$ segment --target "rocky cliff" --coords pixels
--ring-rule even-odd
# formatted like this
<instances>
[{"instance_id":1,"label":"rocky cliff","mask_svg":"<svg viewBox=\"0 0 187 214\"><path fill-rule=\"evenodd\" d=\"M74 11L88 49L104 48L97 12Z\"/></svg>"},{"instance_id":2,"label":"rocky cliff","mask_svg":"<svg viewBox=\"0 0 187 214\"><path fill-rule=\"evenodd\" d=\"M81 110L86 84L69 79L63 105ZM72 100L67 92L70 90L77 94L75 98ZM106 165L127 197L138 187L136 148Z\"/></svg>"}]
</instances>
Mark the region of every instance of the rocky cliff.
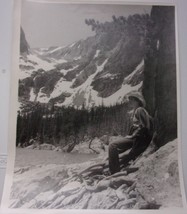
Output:
<instances>
[{"instance_id":1,"label":"rocky cliff","mask_svg":"<svg viewBox=\"0 0 187 214\"><path fill-rule=\"evenodd\" d=\"M46 103L53 103L57 105L73 105L77 107L84 105L88 107L95 105L97 106L103 104L110 105L123 102L125 95L132 91L137 91L141 88L143 77L144 58L146 49L145 42L146 38L147 24L150 15L145 14L141 15L135 14L127 18L121 17L117 18L113 18L113 21L104 23L96 23L96 35L83 40L78 41L65 47L58 47L31 49L27 57L21 53L20 60L20 98L26 101ZM22 30L21 46L26 47L26 39ZM27 85L28 82L32 84Z\"/></svg>"},{"instance_id":2,"label":"rocky cliff","mask_svg":"<svg viewBox=\"0 0 187 214\"><path fill-rule=\"evenodd\" d=\"M30 48L25 36L25 34L21 26L20 40L20 53L22 54L26 53L24 54L29 54L29 50Z\"/></svg>"}]
</instances>

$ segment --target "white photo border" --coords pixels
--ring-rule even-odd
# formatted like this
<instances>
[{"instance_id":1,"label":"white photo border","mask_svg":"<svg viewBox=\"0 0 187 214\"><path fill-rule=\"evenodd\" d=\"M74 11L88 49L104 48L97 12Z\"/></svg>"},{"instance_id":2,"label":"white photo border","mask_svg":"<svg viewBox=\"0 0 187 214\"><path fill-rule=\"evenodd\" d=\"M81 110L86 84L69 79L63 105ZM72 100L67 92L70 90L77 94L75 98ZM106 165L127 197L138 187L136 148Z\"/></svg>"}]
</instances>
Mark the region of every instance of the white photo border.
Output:
<instances>
[{"instance_id":1,"label":"white photo border","mask_svg":"<svg viewBox=\"0 0 187 214\"><path fill-rule=\"evenodd\" d=\"M179 54L178 28L177 17L178 17L177 10L177 1L171 0L156 1L144 0L139 1L135 0L127 1L123 0L119 1L105 0L100 1L96 0L27 0L31 2L50 3L79 4L104 4L143 5L152 5L171 6L175 6L175 25L176 47L176 54L177 76L177 106L178 142L179 140L178 151L179 174L181 190L183 202L183 208L174 210L169 208L165 210L100 210L78 210L50 209L44 209L40 210L34 209L14 209L8 208L8 205L11 188L13 181L13 176L15 157L15 145L16 133L17 113L17 109L14 104L18 105L18 82L19 60L20 30L21 8L21 4L23 0L14 0L13 30L12 49L11 89L10 99L9 120L8 157L3 196L2 198L1 209L4 213L13 213L17 214L28 213L33 213L33 212L50 214L51 213L70 213L70 214L82 212L89 213L98 213L96 214L105 213L114 213L118 214L125 213L123 214L130 213L134 214L137 213L167 213L179 213L183 214L187 209L186 199L184 186L182 160L181 124L181 97L179 63L180 63Z\"/></svg>"}]
</instances>

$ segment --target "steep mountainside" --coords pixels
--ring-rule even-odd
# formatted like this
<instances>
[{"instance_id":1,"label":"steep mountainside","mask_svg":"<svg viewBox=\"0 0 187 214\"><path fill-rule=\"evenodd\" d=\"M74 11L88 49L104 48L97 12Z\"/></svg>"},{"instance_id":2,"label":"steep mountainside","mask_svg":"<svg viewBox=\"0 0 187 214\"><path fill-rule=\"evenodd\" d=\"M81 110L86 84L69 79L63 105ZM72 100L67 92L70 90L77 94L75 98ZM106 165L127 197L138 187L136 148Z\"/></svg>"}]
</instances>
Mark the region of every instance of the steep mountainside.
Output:
<instances>
[{"instance_id":1,"label":"steep mountainside","mask_svg":"<svg viewBox=\"0 0 187 214\"><path fill-rule=\"evenodd\" d=\"M23 54L29 54L29 48L30 48L28 43L27 42L25 35L25 34L22 28L21 27L21 31L20 35L21 33L20 38L21 42L20 43L20 53Z\"/></svg>"},{"instance_id":2,"label":"steep mountainside","mask_svg":"<svg viewBox=\"0 0 187 214\"><path fill-rule=\"evenodd\" d=\"M19 97L22 102L29 101L31 102L52 103L56 105L72 105L78 107L84 105L88 107L101 104L110 105L122 102L125 95L132 91L139 91L142 85L144 65L146 27L149 16L137 14L126 19L124 17L120 18L113 17L113 22L97 23L95 27L96 35L83 40L78 41L65 47L57 47L30 49L27 55L21 53L20 60L20 72ZM21 39L21 43L25 43L25 36ZM139 21L138 29L136 24ZM93 25L92 22L87 25Z\"/></svg>"}]
</instances>

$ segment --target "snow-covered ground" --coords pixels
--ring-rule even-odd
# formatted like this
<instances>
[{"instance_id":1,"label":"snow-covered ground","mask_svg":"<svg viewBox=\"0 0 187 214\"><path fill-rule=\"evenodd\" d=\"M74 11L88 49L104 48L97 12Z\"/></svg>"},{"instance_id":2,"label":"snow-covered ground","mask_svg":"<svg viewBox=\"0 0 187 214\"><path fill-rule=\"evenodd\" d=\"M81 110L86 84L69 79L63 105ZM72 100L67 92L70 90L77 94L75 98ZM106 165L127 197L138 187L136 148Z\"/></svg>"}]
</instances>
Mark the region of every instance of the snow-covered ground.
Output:
<instances>
[{"instance_id":1,"label":"snow-covered ground","mask_svg":"<svg viewBox=\"0 0 187 214\"><path fill-rule=\"evenodd\" d=\"M58 47L49 52L47 52L51 54L63 49L65 46L62 46Z\"/></svg>"},{"instance_id":2,"label":"snow-covered ground","mask_svg":"<svg viewBox=\"0 0 187 214\"><path fill-rule=\"evenodd\" d=\"M58 103L55 105L62 106L66 106L73 105L79 107L83 106L78 102L77 104L77 100L83 100L86 107L98 106L103 104L106 106L114 105L114 104L123 102L124 96L132 91L138 91L142 85L142 81L137 85L133 86L130 84L128 84L128 80L132 79L134 75L136 75L139 70L143 68L144 64L143 59L140 63L130 75L124 78L124 82L119 90L110 96L103 98L98 96L98 92L94 90L91 84L98 73L102 72L105 66L109 59L105 59L105 61L99 66L97 65L96 71L91 75L88 78L84 83L74 89L72 86L76 78L72 81L68 81L62 78L57 82L53 90L50 95L47 95L40 90L38 94L34 94L31 88L30 95L30 101L38 101L42 103L48 103L50 99L60 96L63 93L68 93L68 96L63 103ZM25 60L22 56L20 59L20 65L25 66L29 66L32 68L28 69L23 67L20 72L20 79L23 79L27 77L31 76L32 72L42 68L45 72L55 68L58 63L63 63L68 62L64 59L52 60L49 62L42 59L36 55L30 53ZM62 69L59 71L65 75L70 71L75 70L79 65L75 65L72 69ZM114 78L111 74L107 74L102 77L105 78ZM96 50L94 58L97 58L101 50ZM64 47L60 47L53 50L51 50L55 52L60 50ZM72 47L75 44L71 44ZM79 59L79 57L75 59Z\"/></svg>"},{"instance_id":3,"label":"snow-covered ground","mask_svg":"<svg viewBox=\"0 0 187 214\"><path fill-rule=\"evenodd\" d=\"M74 81L76 81L76 78L70 81L66 81L65 79L61 78L56 84L53 91L47 95L40 90L38 94L33 93L33 89L31 87L30 94L30 101L37 101L43 103L48 103L50 99L58 97L64 93L68 93L68 95L63 103L60 101L55 105L60 106L69 106L73 105L78 108L81 107L83 102L86 107L89 108L93 106L98 106L103 104L106 106L114 105L123 101L124 97L132 91L138 91L142 86L142 82L136 85L131 85L129 82L134 76L138 74L139 70L143 68L144 64L143 59L138 66L132 71L130 75L124 78L124 81L120 89L110 96L104 98L100 97L98 92L93 89L92 83L97 74L102 72L109 59L105 59L105 60L100 66L96 65L96 69L94 73L88 77L84 83L77 87L73 87ZM61 51L65 48L69 47L70 48L74 47L78 43L74 42L66 47L61 47L63 46L53 48L33 50L27 57L23 56L20 57L20 73L19 78L23 79L31 76L33 72L43 68L44 72L49 70L56 69L56 65L68 62L65 58L65 55L58 59L53 59L52 55ZM60 71L64 76L68 74L68 72L73 71L80 65L76 64L72 68L68 69L61 69ZM106 73L105 75L101 76L101 78L108 78L113 79L115 78L115 74ZM96 61L100 54L101 50L97 49L93 57ZM52 54L49 58L43 59L44 55L46 56L46 54ZM73 59L78 61L82 56L78 56Z\"/></svg>"},{"instance_id":4,"label":"snow-covered ground","mask_svg":"<svg viewBox=\"0 0 187 214\"><path fill-rule=\"evenodd\" d=\"M78 67L78 65L77 65L72 68L65 70L66 69L62 69L59 71L65 75L70 71L72 71Z\"/></svg>"},{"instance_id":5,"label":"snow-covered ground","mask_svg":"<svg viewBox=\"0 0 187 214\"><path fill-rule=\"evenodd\" d=\"M30 53L27 57L24 56L20 57L20 61L19 62L20 66L19 79L21 80L23 79L31 76L33 72L39 70L37 69L42 69L45 71L49 71L56 68L56 65L59 64L65 63L68 61L62 58L57 60L52 58L52 56L48 61L41 58L41 57L39 56L43 54L38 55L35 53L36 51L34 53ZM57 50L52 50L54 51L58 51L59 49ZM61 49L63 48L61 47L60 47Z\"/></svg>"},{"instance_id":6,"label":"snow-covered ground","mask_svg":"<svg viewBox=\"0 0 187 214\"><path fill-rule=\"evenodd\" d=\"M26 67L21 68L20 71L19 75L19 79L23 79L27 77L30 77L33 72L33 71L37 71L38 69L42 69L46 71L48 71L55 68L55 63L53 63L43 60L39 57L37 55L30 53L32 54L27 55L27 57L26 58L22 57L20 59L20 66L24 66ZM26 66L31 66L31 67L29 70Z\"/></svg>"},{"instance_id":7,"label":"snow-covered ground","mask_svg":"<svg viewBox=\"0 0 187 214\"><path fill-rule=\"evenodd\" d=\"M142 69L144 65L144 61L143 59L140 63L131 74L127 76L124 80L124 82L128 81L132 79L135 74L136 76L137 71L138 72L141 68L143 72L143 69Z\"/></svg>"},{"instance_id":8,"label":"snow-covered ground","mask_svg":"<svg viewBox=\"0 0 187 214\"><path fill-rule=\"evenodd\" d=\"M72 88L72 82L64 81L60 80L55 87L55 88L51 95L54 97L54 95L58 96L63 92L68 92L72 95L68 97L67 97L65 101L60 104L56 104L59 106L66 106L74 104L76 107L76 104L75 99L79 98L80 100L83 99L84 101L85 106L90 107L94 106L92 105L98 106L103 104L106 106L114 105L114 104L122 102L125 95L133 91L137 91L141 88L142 84L142 82L135 86L131 86L130 84L126 84L124 83L120 89L110 96L103 98L98 96L98 92L93 89L93 86L91 86L92 81L94 80L95 76L103 70L106 63L107 63L108 59L106 59L103 63L103 64L99 66L98 65L95 73L89 76L87 80L81 85L75 88ZM124 79L129 79L133 77L139 70L144 64L143 60L141 62L129 76Z\"/></svg>"},{"instance_id":9,"label":"snow-covered ground","mask_svg":"<svg viewBox=\"0 0 187 214\"><path fill-rule=\"evenodd\" d=\"M100 50L96 50L96 52L94 56L94 58L97 58L100 52Z\"/></svg>"}]
</instances>

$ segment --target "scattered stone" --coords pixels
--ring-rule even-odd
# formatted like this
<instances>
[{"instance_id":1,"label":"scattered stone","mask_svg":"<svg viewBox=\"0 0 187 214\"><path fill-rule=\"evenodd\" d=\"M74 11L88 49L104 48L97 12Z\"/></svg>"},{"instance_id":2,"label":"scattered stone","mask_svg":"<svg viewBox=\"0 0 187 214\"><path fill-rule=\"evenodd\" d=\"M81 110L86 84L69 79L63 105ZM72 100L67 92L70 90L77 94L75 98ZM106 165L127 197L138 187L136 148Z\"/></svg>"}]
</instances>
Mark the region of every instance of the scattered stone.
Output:
<instances>
[{"instance_id":1,"label":"scattered stone","mask_svg":"<svg viewBox=\"0 0 187 214\"><path fill-rule=\"evenodd\" d=\"M35 146L33 145L29 145L31 146L26 147L26 149L34 149Z\"/></svg>"},{"instance_id":2,"label":"scattered stone","mask_svg":"<svg viewBox=\"0 0 187 214\"><path fill-rule=\"evenodd\" d=\"M133 190L131 192L130 190L129 197L130 198L137 198L137 192Z\"/></svg>"},{"instance_id":3,"label":"scattered stone","mask_svg":"<svg viewBox=\"0 0 187 214\"><path fill-rule=\"evenodd\" d=\"M136 203L137 202L135 198L130 198L132 199L128 199L124 202L123 206L127 207L127 209L129 209L133 208Z\"/></svg>"},{"instance_id":4,"label":"scattered stone","mask_svg":"<svg viewBox=\"0 0 187 214\"><path fill-rule=\"evenodd\" d=\"M36 208L75 209L156 209L165 208L173 206L178 207L182 206L178 173L177 150L177 140L175 140L162 147L154 153L146 157L143 154L136 162L132 162L126 171L119 172L112 175L102 173L108 169L108 165L98 159L95 161L84 163L84 166L77 164L70 169L60 165L56 166L47 165L42 167L36 166L29 168L16 169L15 173L15 177L17 180L11 204L11 207L16 208L21 207ZM50 149L49 144L42 145L42 149ZM23 196L27 202L18 200L19 196ZM19 178L21 174L28 178L24 180ZM34 177L32 175L37 173L38 180ZM48 194L49 188L52 193ZM20 190L24 186L24 191ZM32 196L31 200L27 198ZM128 170L130 174L126 174ZM32 195L34 191L36 194Z\"/></svg>"},{"instance_id":5,"label":"scattered stone","mask_svg":"<svg viewBox=\"0 0 187 214\"><path fill-rule=\"evenodd\" d=\"M109 135L103 135L100 139L105 145L109 145L109 137L110 139Z\"/></svg>"},{"instance_id":6,"label":"scattered stone","mask_svg":"<svg viewBox=\"0 0 187 214\"><path fill-rule=\"evenodd\" d=\"M61 189L62 192L73 191L74 191L81 188L82 186L80 182L74 181L75 182L70 182Z\"/></svg>"},{"instance_id":7,"label":"scattered stone","mask_svg":"<svg viewBox=\"0 0 187 214\"><path fill-rule=\"evenodd\" d=\"M89 201L88 205L88 209L110 209L116 205L119 199L118 198L116 195L115 190L109 187L109 188L106 189L106 190L92 194L92 196L90 200Z\"/></svg>"}]
</instances>

